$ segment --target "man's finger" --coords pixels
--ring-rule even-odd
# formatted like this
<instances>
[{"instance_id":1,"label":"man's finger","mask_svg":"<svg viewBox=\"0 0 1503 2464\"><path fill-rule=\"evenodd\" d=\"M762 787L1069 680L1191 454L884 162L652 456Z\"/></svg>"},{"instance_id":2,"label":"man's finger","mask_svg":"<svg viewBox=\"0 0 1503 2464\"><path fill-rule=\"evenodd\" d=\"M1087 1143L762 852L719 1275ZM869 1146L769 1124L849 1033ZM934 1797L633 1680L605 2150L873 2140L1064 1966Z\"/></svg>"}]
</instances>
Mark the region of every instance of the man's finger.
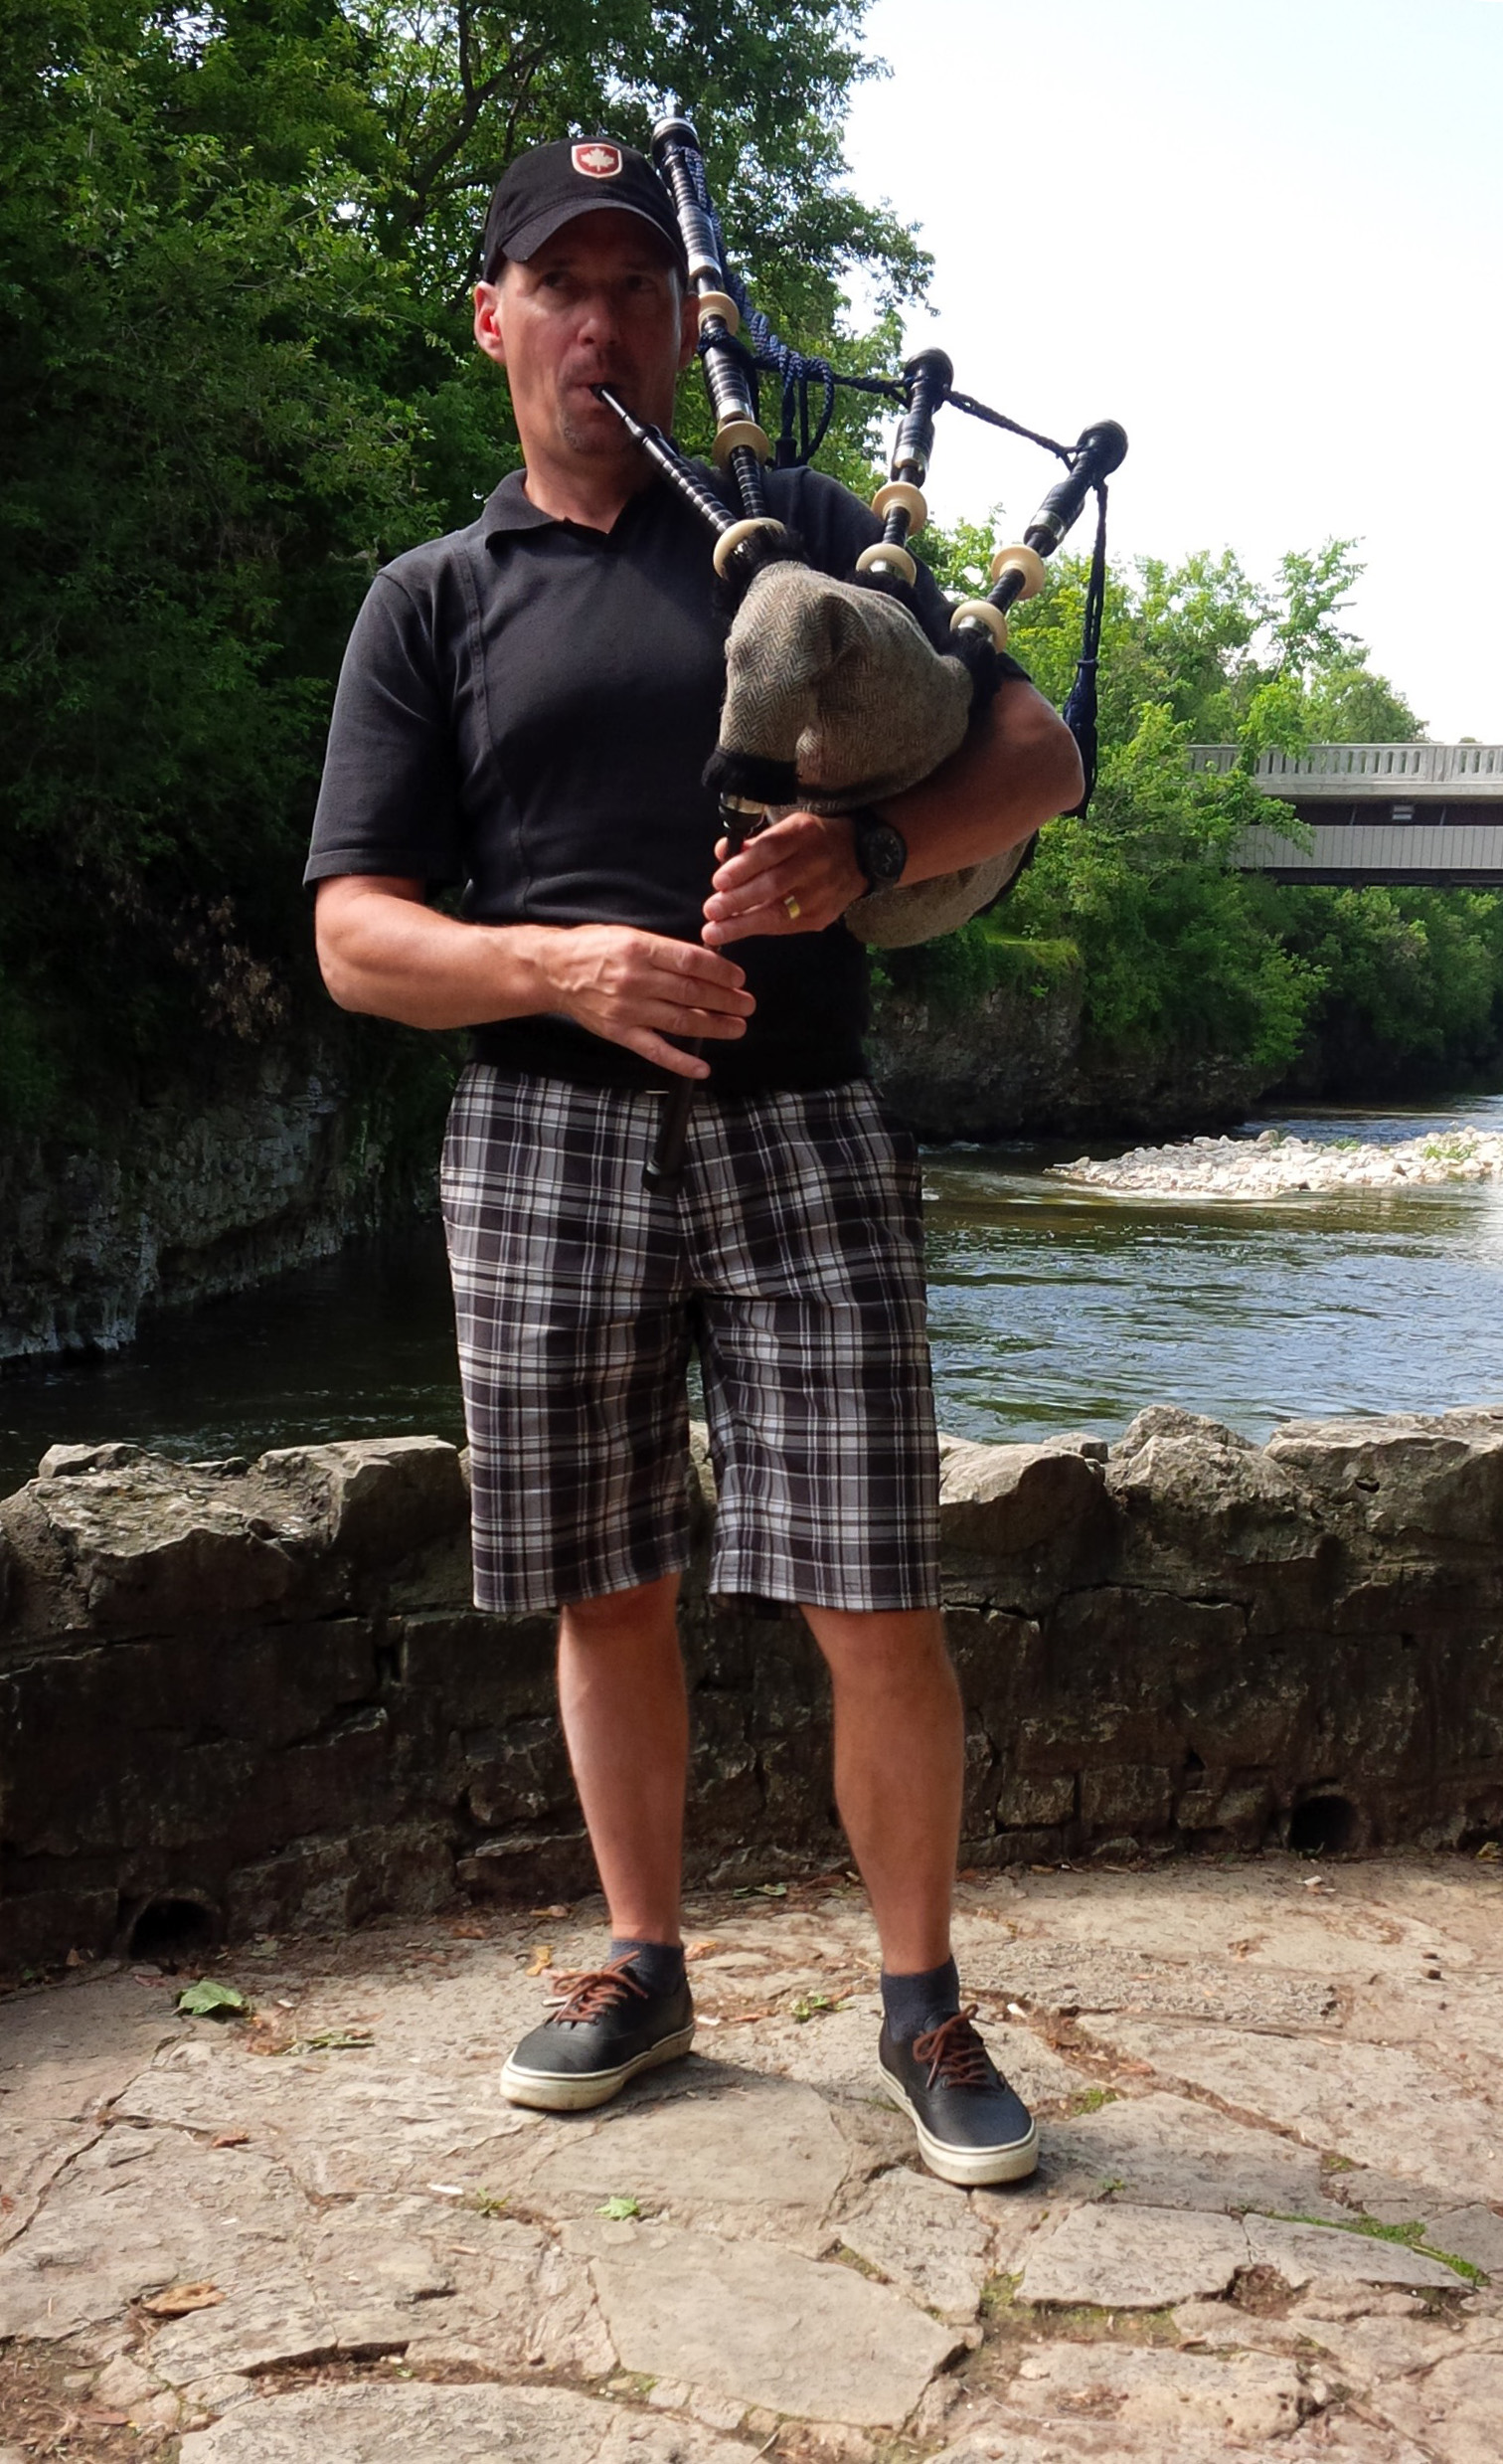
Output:
<instances>
[{"instance_id":1,"label":"man's finger","mask_svg":"<svg viewBox=\"0 0 1503 2464\"><path fill-rule=\"evenodd\" d=\"M707 1078L710 1073L709 1064L700 1056L683 1050L646 1029L623 1035L619 1040L642 1058L679 1076L699 1080Z\"/></svg>"}]
</instances>

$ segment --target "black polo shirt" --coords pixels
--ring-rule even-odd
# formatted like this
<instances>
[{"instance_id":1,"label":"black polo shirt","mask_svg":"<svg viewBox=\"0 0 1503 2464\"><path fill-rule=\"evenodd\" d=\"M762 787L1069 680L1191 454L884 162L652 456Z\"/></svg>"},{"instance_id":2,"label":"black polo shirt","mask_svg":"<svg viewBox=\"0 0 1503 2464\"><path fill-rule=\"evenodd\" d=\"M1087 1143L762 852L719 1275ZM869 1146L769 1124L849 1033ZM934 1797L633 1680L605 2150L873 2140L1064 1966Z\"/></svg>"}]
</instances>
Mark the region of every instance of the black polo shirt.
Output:
<instances>
[{"instance_id":1,"label":"black polo shirt","mask_svg":"<svg viewBox=\"0 0 1503 2464\"><path fill-rule=\"evenodd\" d=\"M400 557L378 574L352 633L338 689L306 879L376 872L467 887L464 912L482 923L569 926L611 921L698 941L714 863L718 808L701 776L718 737L727 619L717 608L705 525L661 479L630 500L609 534L545 514L528 500L520 471L503 479L477 522ZM866 954L841 922L818 935L756 939L732 948L757 1003L744 1039L708 1047L715 1085L728 1092L838 1083L863 1071ZM474 1031L477 1057L516 1068L604 1084L662 1085L665 1073L565 1018L549 1015L498 1022ZM822 473L769 472L769 500L820 569L845 577L881 528L873 514ZM919 612L936 644L947 636L948 608L920 567Z\"/></svg>"}]
</instances>

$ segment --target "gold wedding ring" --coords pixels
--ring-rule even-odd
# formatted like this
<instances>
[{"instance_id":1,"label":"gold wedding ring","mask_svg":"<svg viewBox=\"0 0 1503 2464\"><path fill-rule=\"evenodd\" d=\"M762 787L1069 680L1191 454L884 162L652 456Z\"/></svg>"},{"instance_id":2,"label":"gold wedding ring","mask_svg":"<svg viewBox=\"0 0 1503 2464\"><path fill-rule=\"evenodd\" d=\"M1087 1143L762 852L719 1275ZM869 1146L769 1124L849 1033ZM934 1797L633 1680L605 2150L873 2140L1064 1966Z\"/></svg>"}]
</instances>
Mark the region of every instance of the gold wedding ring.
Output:
<instances>
[{"instance_id":1,"label":"gold wedding ring","mask_svg":"<svg viewBox=\"0 0 1503 2464\"><path fill-rule=\"evenodd\" d=\"M790 921L797 921L801 914L801 907L796 895L789 893L782 901Z\"/></svg>"}]
</instances>

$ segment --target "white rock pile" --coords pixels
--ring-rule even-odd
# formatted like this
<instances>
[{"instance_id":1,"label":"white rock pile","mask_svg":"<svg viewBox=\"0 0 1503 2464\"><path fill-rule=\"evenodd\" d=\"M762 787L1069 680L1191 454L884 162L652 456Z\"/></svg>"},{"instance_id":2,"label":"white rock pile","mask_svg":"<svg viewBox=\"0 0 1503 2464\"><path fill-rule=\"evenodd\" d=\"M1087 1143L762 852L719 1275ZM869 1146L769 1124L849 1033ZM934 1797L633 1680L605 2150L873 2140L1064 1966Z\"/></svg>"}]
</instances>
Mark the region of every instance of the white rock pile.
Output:
<instances>
[{"instance_id":1,"label":"white rock pile","mask_svg":"<svg viewBox=\"0 0 1503 2464\"><path fill-rule=\"evenodd\" d=\"M1203 1136L1174 1144L1136 1148L1118 1157L1099 1161L1086 1157L1047 1168L1056 1176L1130 1195L1203 1197L1239 1201L1261 1201L1296 1193L1485 1181L1503 1177L1503 1134L1477 1131L1455 1124L1407 1141L1383 1144L1358 1141L1313 1142L1268 1128L1254 1139Z\"/></svg>"}]
</instances>

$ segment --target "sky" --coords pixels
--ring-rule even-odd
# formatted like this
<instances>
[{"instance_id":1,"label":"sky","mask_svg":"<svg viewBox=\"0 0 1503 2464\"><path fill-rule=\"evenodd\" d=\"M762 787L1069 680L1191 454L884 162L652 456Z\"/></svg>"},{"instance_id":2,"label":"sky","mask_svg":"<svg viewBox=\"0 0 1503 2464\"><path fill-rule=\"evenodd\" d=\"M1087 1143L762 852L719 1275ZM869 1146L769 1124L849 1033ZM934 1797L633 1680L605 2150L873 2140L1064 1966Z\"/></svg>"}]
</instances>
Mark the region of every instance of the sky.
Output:
<instances>
[{"instance_id":1,"label":"sky","mask_svg":"<svg viewBox=\"0 0 1503 2464\"><path fill-rule=\"evenodd\" d=\"M1110 488L1113 556L1234 548L1253 577L1269 581L1282 551L1355 536L1367 568L1344 617L1437 740L1503 741L1503 4L1494 0L874 0L866 44L894 73L857 90L846 142L854 187L916 225L936 265L927 306L909 320L908 343L947 348L961 389L1065 440L1104 416L1128 430L1130 455ZM1057 466L952 412L940 421L928 491L937 518L981 517L1000 499L1018 532Z\"/></svg>"}]
</instances>

